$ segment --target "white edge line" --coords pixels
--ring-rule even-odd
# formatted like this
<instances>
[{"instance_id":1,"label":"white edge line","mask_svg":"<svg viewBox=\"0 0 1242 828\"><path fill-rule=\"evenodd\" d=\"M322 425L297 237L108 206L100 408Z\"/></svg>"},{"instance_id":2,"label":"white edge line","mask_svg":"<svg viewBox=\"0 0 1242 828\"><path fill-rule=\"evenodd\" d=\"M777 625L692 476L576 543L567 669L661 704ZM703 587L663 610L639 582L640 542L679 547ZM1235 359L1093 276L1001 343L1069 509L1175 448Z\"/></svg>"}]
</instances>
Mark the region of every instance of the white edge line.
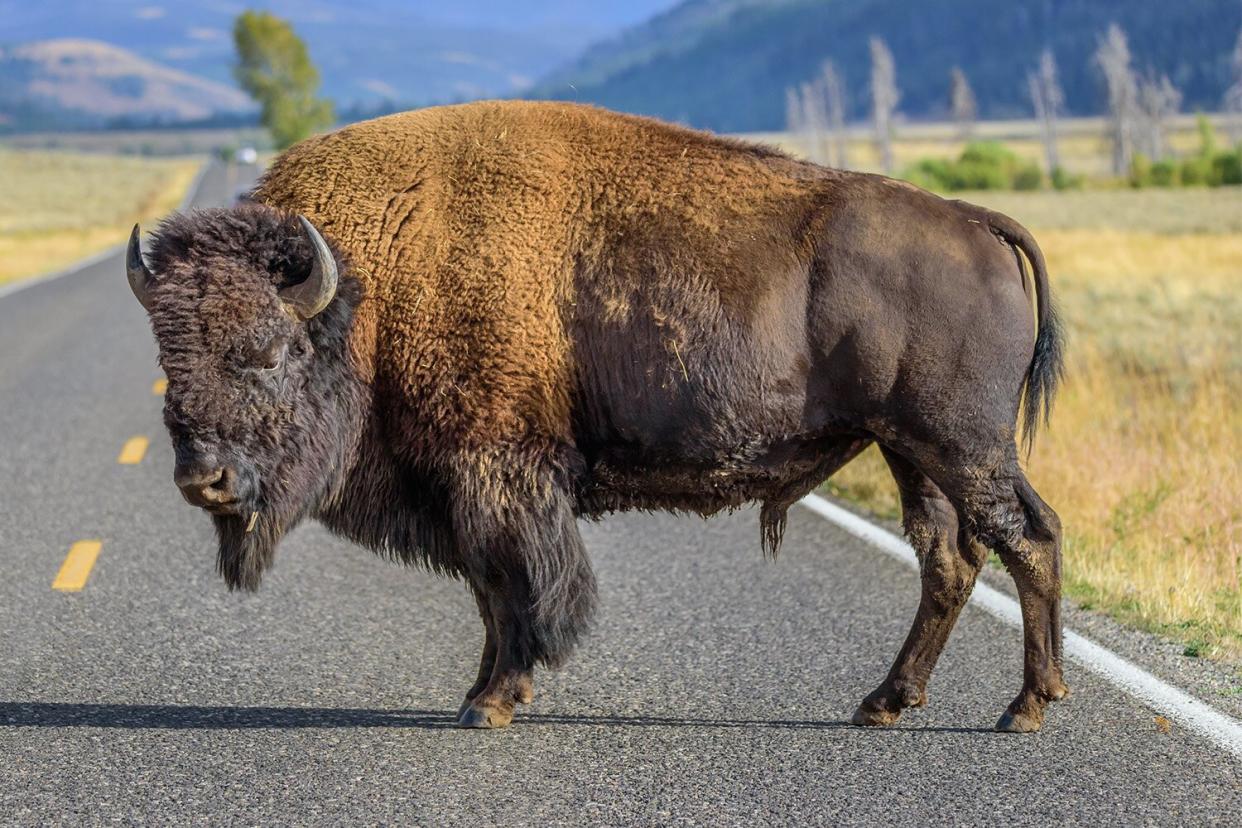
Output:
<instances>
[{"instance_id":1,"label":"white edge line","mask_svg":"<svg viewBox=\"0 0 1242 828\"><path fill-rule=\"evenodd\" d=\"M4 298L36 285L47 283L88 268L117 254L126 247L127 242L122 242L81 260L61 270L17 281L0 287L0 299ZM192 181L178 209L183 211L192 203L205 176L212 163L210 159L203 162Z\"/></svg>"},{"instance_id":2,"label":"white edge line","mask_svg":"<svg viewBox=\"0 0 1242 828\"><path fill-rule=\"evenodd\" d=\"M1063 632L1065 653L1077 663L1136 697L1155 710L1242 759L1242 723L1226 715L1149 673L1133 663L1075 632L1067 629ZM815 494L808 494L799 502L805 507L912 568L920 568L913 548L898 536ZM1020 608L1015 600L979 580L974 588L970 601L1010 625L1021 629L1022 622Z\"/></svg>"}]
</instances>

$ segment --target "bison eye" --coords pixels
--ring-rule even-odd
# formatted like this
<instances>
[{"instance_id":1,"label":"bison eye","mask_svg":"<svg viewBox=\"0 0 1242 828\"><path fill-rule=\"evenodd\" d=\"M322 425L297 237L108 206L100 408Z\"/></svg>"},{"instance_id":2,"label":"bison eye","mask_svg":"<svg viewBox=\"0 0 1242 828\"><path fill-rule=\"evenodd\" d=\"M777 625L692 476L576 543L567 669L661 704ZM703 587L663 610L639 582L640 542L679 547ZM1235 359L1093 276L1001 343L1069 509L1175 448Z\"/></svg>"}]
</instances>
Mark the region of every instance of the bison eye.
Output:
<instances>
[{"instance_id":1,"label":"bison eye","mask_svg":"<svg viewBox=\"0 0 1242 828\"><path fill-rule=\"evenodd\" d=\"M282 336L271 342L267 347L257 352L254 356L252 362L253 367L264 372L274 371L280 367L284 360L288 344Z\"/></svg>"}]
</instances>

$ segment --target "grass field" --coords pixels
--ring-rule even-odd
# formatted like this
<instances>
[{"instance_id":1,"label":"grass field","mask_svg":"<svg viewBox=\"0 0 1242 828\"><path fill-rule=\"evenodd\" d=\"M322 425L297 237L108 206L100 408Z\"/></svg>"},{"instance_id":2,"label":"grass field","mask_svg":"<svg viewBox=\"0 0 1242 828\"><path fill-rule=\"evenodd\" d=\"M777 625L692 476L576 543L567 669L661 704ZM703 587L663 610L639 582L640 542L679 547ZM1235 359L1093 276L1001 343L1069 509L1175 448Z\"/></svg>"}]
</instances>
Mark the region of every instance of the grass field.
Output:
<instances>
[{"instance_id":1,"label":"grass field","mask_svg":"<svg viewBox=\"0 0 1242 828\"><path fill-rule=\"evenodd\" d=\"M201 164L201 159L155 159L0 149L0 249L0 284L58 269L124 240L135 221L147 222L177 208Z\"/></svg>"},{"instance_id":2,"label":"grass field","mask_svg":"<svg viewBox=\"0 0 1242 828\"><path fill-rule=\"evenodd\" d=\"M1242 192L1237 188L1212 189L965 194L966 198L1012 215L1033 229L1049 262L1053 286L1069 328L1069 370L1049 428L1042 433L1028 465L1031 479L1064 520L1066 593L1078 603L1184 642L1187 654L1242 659L1242 372ZM882 460L874 449L837 475L829 489L884 516L898 516L896 494Z\"/></svg>"}]
</instances>

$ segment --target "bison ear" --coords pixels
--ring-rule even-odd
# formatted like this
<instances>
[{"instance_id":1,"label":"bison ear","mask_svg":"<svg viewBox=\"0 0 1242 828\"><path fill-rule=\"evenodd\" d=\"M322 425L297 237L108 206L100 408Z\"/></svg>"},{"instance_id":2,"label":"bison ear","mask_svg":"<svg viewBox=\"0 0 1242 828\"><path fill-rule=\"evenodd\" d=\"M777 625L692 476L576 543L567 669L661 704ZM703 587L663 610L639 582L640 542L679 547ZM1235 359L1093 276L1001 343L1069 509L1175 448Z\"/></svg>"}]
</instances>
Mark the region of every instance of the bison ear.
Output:
<instances>
[{"instance_id":1,"label":"bison ear","mask_svg":"<svg viewBox=\"0 0 1242 828\"><path fill-rule=\"evenodd\" d=\"M337 263L327 243L311 223L299 214L298 219L313 249L314 259L309 275L302 282L280 289L279 294L282 301L301 319L308 320L324 310L335 296L338 280Z\"/></svg>"},{"instance_id":2,"label":"bison ear","mask_svg":"<svg viewBox=\"0 0 1242 828\"><path fill-rule=\"evenodd\" d=\"M132 291L139 302L149 311L151 302L150 289L153 282L153 277L144 262L140 246L140 230L139 225L135 224L132 231L128 245L126 259L127 278Z\"/></svg>"}]
</instances>

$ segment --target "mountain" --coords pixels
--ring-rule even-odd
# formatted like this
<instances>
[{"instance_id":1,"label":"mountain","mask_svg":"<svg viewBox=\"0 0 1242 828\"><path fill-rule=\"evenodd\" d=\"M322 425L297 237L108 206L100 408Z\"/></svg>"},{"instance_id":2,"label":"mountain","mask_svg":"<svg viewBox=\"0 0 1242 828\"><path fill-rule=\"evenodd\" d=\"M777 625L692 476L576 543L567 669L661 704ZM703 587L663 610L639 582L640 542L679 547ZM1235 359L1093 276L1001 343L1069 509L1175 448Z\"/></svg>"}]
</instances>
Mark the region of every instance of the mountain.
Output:
<instances>
[{"instance_id":1,"label":"mountain","mask_svg":"<svg viewBox=\"0 0 1242 828\"><path fill-rule=\"evenodd\" d=\"M983 118L1030 117L1025 79L1043 48L1051 48L1057 58L1070 114L1099 113L1103 104L1102 82L1091 60L1099 37L1114 20L1126 30L1137 70L1167 73L1184 95L1183 109L1216 109L1229 82L1229 57L1242 22L1242 3L1234 0L948 0L687 0L669 11L594 46L577 59L543 77L525 95L589 102L726 131L776 130L784 124L784 89L814 77L825 58L835 60L849 87L850 119L868 115L869 37L882 36L894 54L904 116L931 120L946 117L950 68L960 65L972 84Z\"/></svg>"},{"instance_id":2,"label":"mountain","mask_svg":"<svg viewBox=\"0 0 1242 828\"><path fill-rule=\"evenodd\" d=\"M273 0L243 3L221 0L47 0L0 0L0 38L8 45L53 38L86 38L110 42L153 62L232 86L232 21L247 6L263 8L291 21L308 46L324 80L324 91L342 109L357 105L374 106L388 100L413 104L516 94L591 44L672 5L676 0L630 0L624 3L583 3L576 0L533 0L517 4L503 0L456 0L452 3L412 3L405 0Z\"/></svg>"},{"instance_id":3,"label":"mountain","mask_svg":"<svg viewBox=\"0 0 1242 828\"><path fill-rule=\"evenodd\" d=\"M536 90L583 84L597 84L640 67L647 62L667 55L688 51L707 34L729 23L734 14L751 8L775 5L773 0L691 0L624 31L618 37L595 44L577 59L542 78Z\"/></svg>"},{"instance_id":4,"label":"mountain","mask_svg":"<svg viewBox=\"0 0 1242 828\"><path fill-rule=\"evenodd\" d=\"M223 112L238 112L253 108L248 98L237 89L153 63L116 46L94 40L56 39L0 49L0 111L7 113L10 127L70 125L89 126L117 119L179 121L202 119Z\"/></svg>"}]
</instances>

